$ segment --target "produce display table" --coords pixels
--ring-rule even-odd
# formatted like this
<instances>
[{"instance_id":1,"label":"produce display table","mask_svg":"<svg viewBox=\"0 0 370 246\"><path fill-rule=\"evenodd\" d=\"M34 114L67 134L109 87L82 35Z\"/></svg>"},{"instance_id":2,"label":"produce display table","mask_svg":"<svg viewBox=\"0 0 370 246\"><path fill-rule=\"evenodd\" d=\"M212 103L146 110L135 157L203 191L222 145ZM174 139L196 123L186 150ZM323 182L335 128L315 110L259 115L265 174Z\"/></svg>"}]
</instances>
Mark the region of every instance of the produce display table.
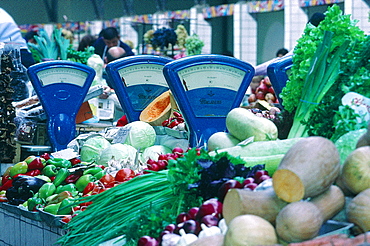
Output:
<instances>
[{"instance_id":1,"label":"produce display table","mask_svg":"<svg viewBox=\"0 0 370 246\"><path fill-rule=\"evenodd\" d=\"M55 245L58 239L61 235L65 234L66 231L60 228L56 227L50 227L47 223L43 221L39 221L32 219L26 217L21 214L21 210L19 209L12 211L10 210L14 208L13 206L8 206L0 202L0 225L6 225L0 231L0 245L8 246L24 246L31 245L46 246L50 246Z\"/></svg>"}]
</instances>

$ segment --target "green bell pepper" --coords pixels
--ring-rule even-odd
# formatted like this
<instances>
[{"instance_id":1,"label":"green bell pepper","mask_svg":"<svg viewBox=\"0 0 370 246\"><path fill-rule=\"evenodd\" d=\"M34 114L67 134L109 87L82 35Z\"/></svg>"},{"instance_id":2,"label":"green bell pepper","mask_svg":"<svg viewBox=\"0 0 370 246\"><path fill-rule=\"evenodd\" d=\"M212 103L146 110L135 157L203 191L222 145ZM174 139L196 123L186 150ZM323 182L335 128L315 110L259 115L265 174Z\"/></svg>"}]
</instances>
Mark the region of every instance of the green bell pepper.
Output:
<instances>
[{"instance_id":1,"label":"green bell pepper","mask_svg":"<svg viewBox=\"0 0 370 246\"><path fill-rule=\"evenodd\" d=\"M75 196L79 193L78 192L76 188L75 184L71 183L64 185L59 185L56 189L55 193L59 194L60 193L64 191L68 191L73 195L71 196Z\"/></svg>"},{"instance_id":2,"label":"green bell pepper","mask_svg":"<svg viewBox=\"0 0 370 246\"><path fill-rule=\"evenodd\" d=\"M39 197L34 196L34 197L29 198L27 201L27 205L28 211L36 211L36 209L38 206L39 205L43 205L43 200Z\"/></svg>"},{"instance_id":3,"label":"green bell pepper","mask_svg":"<svg viewBox=\"0 0 370 246\"><path fill-rule=\"evenodd\" d=\"M51 204L44 207L44 211L51 214L56 215L57 215L59 208L61 204L61 202L53 204Z\"/></svg>"},{"instance_id":4,"label":"green bell pepper","mask_svg":"<svg viewBox=\"0 0 370 246\"><path fill-rule=\"evenodd\" d=\"M64 199L61 203L61 204L57 213L59 215L67 215L72 214L72 206L70 205L74 204L74 203L73 199L69 198Z\"/></svg>"},{"instance_id":5,"label":"green bell pepper","mask_svg":"<svg viewBox=\"0 0 370 246\"><path fill-rule=\"evenodd\" d=\"M45 166L43 170L42 169L42 174L48 177L52 177L57 175L58 171L56 167L56 166L50 164L50 165Z\"/></svg>"},{"instance_id":6,"label":"green bell pepper","mask_svg":"<svg viewBox=\"0 0 370 246\"><path fill-rule=\"evenodd\" d=\"M107 173L103 170L101 170L101 171L97 173L94 175L93 175L96 180L99 180Z\"/></svg>"},{"instance_id":7,"label":"green bell pepper","mask_svg":"<svg viewBox=\"0 0 370 246\"><path fill-rule=\"evenodd\" d=\"M79 192L83 192L83 190L84 190L88 183L93 182L97 179L92 175L91 174L87 174L82 176L77 180L76 185L76 187Z\"/></svg>"},{"instance_id":8,"label":"green bell pepper","mask_svg":"<svg viewBox=\"0 0 370 246\"><path fill-rule=\"evenodd\" d=\"M83 172L83 175L90 174L94 175L103 170L101 167L95 166L96 167L92 167L87 169Z\"/></svg>"},{"instance_id":9,"label":"green bell pepper","mask_svg":"<svg viewBox=\"0 0 370 246\"><path fill-rule=\"evenodd\" d=\"M53 195L56 190L56 187L54 183L46 183L42 185L38 192L39 194L38 193L39 198L45 199L50 196Z\"/></svg>"},{"instance_id":10,"label":"green bell pepper","mask_svg":"<svg viewBox=\"0 0 370 246\"><path fill-rule=\"evenodd\" d=\"M47 160L47 162L45 163L50 164L56 166L58 168L70 168L72 167L72 163L68 160L61 158L54 158Z\"/></svg>"},{"instance_id":11,"label":"green bell pepper","mask_svg":"<svg viewBox=\"0 0 370 246\"><path fill-rule=\"evenodd\" d=\"M68 169L66 168L60 168L53 182L56 187L63 183L66 178L68 177L69 173Z\"/></svg>"},{"instance_id":12,"label":"green bell pepper","mask_svg":"<svg viewBox=\"0 0 370 246\"><path fill-rule=\"evenodd\" d=\"M20 162L19 162L13 166L10 170L9 175L11 177L13 177L18 174L25 174L28 170L28 166L26 162L24 161Z\"/></svg>"}]
</instances>

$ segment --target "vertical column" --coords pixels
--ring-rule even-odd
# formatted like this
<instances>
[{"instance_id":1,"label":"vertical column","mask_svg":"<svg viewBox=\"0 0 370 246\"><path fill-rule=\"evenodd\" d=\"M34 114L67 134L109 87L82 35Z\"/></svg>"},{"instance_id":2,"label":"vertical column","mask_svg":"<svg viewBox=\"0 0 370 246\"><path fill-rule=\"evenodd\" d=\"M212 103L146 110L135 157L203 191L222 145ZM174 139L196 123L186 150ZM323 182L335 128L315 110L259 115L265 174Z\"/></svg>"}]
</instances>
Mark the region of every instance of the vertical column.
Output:
<instances>
[{"instance_id":1,"label":"vertical column","mask_svg":"<svg viewBox=\"0 0 370 246\"><path fill-rule=\"evenodd\" d=\"M239 59L246 61L255 66L257 62L257 23L255 19L249 14L249 9L247 3L244 1L235 4L234 11L234 56Z\"/></svg>"},{"instance_id":2,"label":"vertical column","mask_svg":"<svg viewBox=\"0 0 370 246\"><path fill-rule=\"evenodd\" d=\"M344 2L344 12L345 14L349 14L351 15L351 19L359 21L357 25L357 26L367 34L369 34L370 30L369 19L369 14L370 8L368 4L367 4L365 0L347 0L345 1Z\"/></svg>"},{"instance_id":3,"label":"vertical column","mask_svg":"<svg viewBox=\"0 0 370 246\"><path fill-rule=\"evenodd\" d=\"M204 42L204 46L202 50L203 55L204 54L210 54L211 52L212 32L212 28L209 23L205 20L202 12L202 8L198 6L195 6L190 9L190 26L189 35L196 34L198 35L200 39Z\"/></svg>"},{"instance_id":4,"label":"vertical column","mask_svg":"<svg viewBox=\"0 0 370 246\"><path fill-rule=\"evenodd\" d=\"M138 41L139 39L138 34L135 29L131 26L132 17L123 17L121 18L120 19L120 33L121 39L122 41L129 40L133 42L135 47L138 45Z\"/></svg>"},{"instance_id":5,"label":"vertical column","mask_svg":"<svg viewBox=\"0 0 370 246\"><path fill-rule=\"evenodd\" d=\"M308 18L305 12L300 8L298 0L294 0L296 1L284 1L284 25L285 29L284 34L285 32L284 41L284 46L289 49L293 49L296 45L296 41L301 37L304 29L308 20Z\"/></svg>"}]
</instances>

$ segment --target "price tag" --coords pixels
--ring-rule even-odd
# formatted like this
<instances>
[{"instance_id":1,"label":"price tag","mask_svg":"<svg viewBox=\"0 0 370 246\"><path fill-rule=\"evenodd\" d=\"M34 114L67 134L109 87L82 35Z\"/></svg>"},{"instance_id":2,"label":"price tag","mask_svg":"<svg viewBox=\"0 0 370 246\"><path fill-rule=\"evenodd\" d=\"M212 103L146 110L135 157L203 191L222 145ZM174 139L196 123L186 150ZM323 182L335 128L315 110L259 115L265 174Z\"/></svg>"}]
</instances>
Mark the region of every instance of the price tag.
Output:
<instances>
[{"instance_id":1,"label":"price tag","mask_svg":"<svg viewBox=\"0 0 370 246\"><path fill-rule=\"evenodd\" d=\"M113 138L112 142L113 144L116 143L124 143L131 129L131 126L127 126L127 125L123 127L122 127L118 130L116 134Z\"/></svg>"},{"instance_id":2,"label":"price tag","mask_svg":"<svg viewBox=\"0 0 370 246\"><path fill-rule=\"evenodd\" d=\"M346 94L345 94L342 99L342 104L350 106L355 112L364 118L367 122L370 118L370 99L360 94L354 92L350 92ZM361 118L359 117L357 118L358 122L361 122Z\"/></svg>"}]
</instances>

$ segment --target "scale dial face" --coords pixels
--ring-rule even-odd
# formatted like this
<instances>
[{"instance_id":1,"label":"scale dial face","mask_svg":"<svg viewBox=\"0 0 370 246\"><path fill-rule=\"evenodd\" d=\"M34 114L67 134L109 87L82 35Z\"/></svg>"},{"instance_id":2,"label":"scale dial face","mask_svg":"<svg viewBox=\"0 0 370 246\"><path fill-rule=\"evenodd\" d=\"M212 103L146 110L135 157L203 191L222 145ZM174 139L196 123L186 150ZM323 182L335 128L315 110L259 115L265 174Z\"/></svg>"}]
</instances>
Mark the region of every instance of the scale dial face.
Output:
<instances>
[{"instance_id":1,"label":"scale dial face","mask_svg":"<svg viewBox=\"0 0 370 246\"><path fill-rule=\"evenodd\" d=\"M205 65L199 65L182 69L183 70L177 71L185 91L188 91L201 88L213 87L216 88L228 89L234 91L238 91L246 72L234 67L226 65L218 64L209 64Z\"/></svg>"},{"instance_id":2,"label":"scale dial face","mask_svg":"<svg viewBox=\"0 0 370 246\"><path fill-rule=\"evenodd\" d=\"M45 69L38 72L37 71L37 76L39 79L42 86L45 86L60 83L66 83L76 85L80 87L83 87L88 76L88 73L84 71L78 69L66 67L50 67L52 68Z\"/></svg>"},{"instance_id":3,"label":"scale dial face","mask_svg":"<svg viewBox=\"0 0 370 246\"><path fill-rule=\"evenodd\" d=\"M166 87L168 87L167 83L163 75L163 65L153 64L138 64L134 65L120 69L119 72L120 77L125 87L128 87L136 85L156 85Z\"/></svg>"}]
</instances>

